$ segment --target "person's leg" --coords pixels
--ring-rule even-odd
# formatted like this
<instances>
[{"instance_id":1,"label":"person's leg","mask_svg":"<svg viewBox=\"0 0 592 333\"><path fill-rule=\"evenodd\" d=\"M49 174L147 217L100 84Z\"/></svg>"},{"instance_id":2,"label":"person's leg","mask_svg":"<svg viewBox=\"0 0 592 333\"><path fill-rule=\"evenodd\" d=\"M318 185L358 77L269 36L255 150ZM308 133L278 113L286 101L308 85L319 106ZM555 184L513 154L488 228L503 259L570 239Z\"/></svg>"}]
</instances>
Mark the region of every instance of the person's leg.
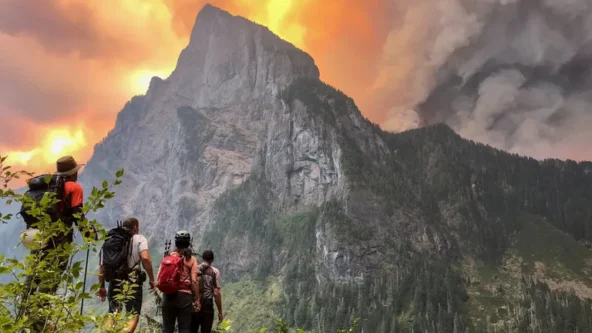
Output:
<instances>
[{"instance_id":1,"label":"person's leg","mask_svg":"<svg viewBox=\"0 0 592 333\"><path fill-rule=\"evenodd\" d=\"M134 315L133 319L129 323L126 332L133 333L137 327L140 317L142 307L143 297L143 292L142 285L138 285L140 286L134 287L132 291L133 299L126 302L126 311Z\"/></svg>"},{"instance_id":2,"label":"person's leg","mask_svg":"<svg viewBox=\"0 0 592 333\"><path fill-rule=\"evenodd\" d=\"M109 314L111 314L115 312L121 312L121 306L117 300L114 298L118 295L119 291L114 289L119 288L114 282L109 282L108 285L107 292L108 310ZM105 324L107 330L109 328L113 325L111 317L110 319L109 317Z\"/></svg>"},{"instance_id":3,"label":"person's leg","mask_svg":"<svg viewBox=\"0 0 592 333\"><path fill-rule=\"evenodd\" d=\"M37 289L41 281L40 277L35 276L27 275L26 280L26 285L25 283L26 288L24 292L24 297L28 297L37 292ZM30 254L40 259L41 260L43 259L45 255L42 251L37 249L38 250L32 250Z\"/></svg>"},{"instance_id":4,"label":"person's leg","mask_svg":"<svg viewBox=\"0 0 592 333\"><path fill-rule=\"evenodd\" d=\"M128 324L128 325L125 331L127 333L133 333L137 327L138 323L139 323L140 315L134 313L133 318Z\"/></svg>"},{"instance_id":5,"label":"person's leg","mask_svg":"<svg viewBox=\"0 0 592 333\"><path fill-rule=\"evenodd\" d=\"M62 280L62 274L67 268L69 261L69 256L59 251L57 244L51 243L51 244L42 249L34 250L34 255L38 256L38 262L45 261L47 269L57 268L56 274L55 278L48 278L42 279L38 276L28 281L33 283L28 290L28 297L32 296L35 292L53 295L55 294ZM44 327L50 330L53 330L53 323L46 323L46 318L37 318L33 325L37 330ZM41 301L41 306L45 307L49 306L46 301Z\"/></svg>"},{"instance_id":6,"label":"person's leg","mask_svg":"<svg viewBox=\"0 0 592 333\"><path fill-rule=\"evenodd\" d=\"M192 301L193 298L191 293L179 292L177 299L177 309L178 333L191 333L191 323L193 306Z\"/></svg>"},{"instance_id":7,"label":"person's leg","mask_svg":"<svg viewBox=\"0 0 592 333\"><path fill-rule=\"evenodd\" d=\"M51 294L55 294L62 280L61 278L63 273L67 270L69 262L69 256L60 255L56 258L57 262L57 267L59 276L57 279L53 280L47 285L39 288L39 292Z\"/></svg>"},{"instance_id":8,"label":"person's leg","mask_svg":"<svg viewBox=\"0 0 592 333\"><path fill-rule=\"evenodd\" d=\"M162 324L162 333L173 333L175 327L177 310L176 307L176 299L175 295L163 295L162 302L162 307L161 311L163 319Z\"/></svg>"},{"instance_id":9,"label":"person's leg","mask_svg":"<svg viewBox=\"0 0 592 333\"><path fill-rule=\"evenodd\" d=\"M211 333L212 325L213 327L214 315L214 307L213 300L207 300L204 305L202 303L201 316L200 324L201 328L201 333Z\"/></svg>"},{"instance_id":10,"label":"person's leg","mask_svg":"<svg viewBox=\"0 0 592 333\"><path fill-rule=\"evenodd\" d=\"M41 280L39 277L31 275L27 275L25 282L25 287L22 294L22 301L19 305L22 307L18 310L19 312L19 316L24 315L31 317L31 312L28 306L25 306L26 303L31 296L36 293L41 282ZM37 331L41 331L44 321L39 319L32 324L33 330ZM43 257L43 253L39 250L32 250L31 255L41 258Z\"/></svg>"},{"instance_id":11,"label":"person's leg","mask_svg":"<svg viewBox=\"0 0 592 333\"><path fill-rule=\"evenodd\" d=\"M50 239L47 246L40 250L39 251L39 261L45 261L45 267L50 270L57 268L54 275L45 279L45 281L40 281L41 283L38 289L38 293L55 294L62 280L62 276L68 266L70 259L69 254L63 251L63 247L70 242L66 239L60 239L58 240Z\"/></svg>"},{"instance_id":12,"label":"person's leg","mask_svg":"<svg viewBox=\"0 0 592 333\"><path fill-rule=\"evenodd\" d=\"M192 311L191 316L190 333L198 333L200 325L200 313L198 312Z\"/></svg>"}]
</instances>

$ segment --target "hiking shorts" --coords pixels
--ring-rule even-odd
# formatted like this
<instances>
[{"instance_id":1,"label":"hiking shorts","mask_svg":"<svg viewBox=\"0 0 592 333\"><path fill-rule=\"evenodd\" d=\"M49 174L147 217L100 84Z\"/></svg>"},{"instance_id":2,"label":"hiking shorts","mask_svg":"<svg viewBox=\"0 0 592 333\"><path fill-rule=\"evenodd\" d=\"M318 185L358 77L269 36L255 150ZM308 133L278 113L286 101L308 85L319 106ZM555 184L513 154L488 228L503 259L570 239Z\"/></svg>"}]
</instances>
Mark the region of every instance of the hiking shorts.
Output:
<instances>
[{"instance_id":1,"label":"hiking shorts","mask_svg":"<svg viewBox=\"0 0 592 333\"><path fill-rule=\"evenodd\" d=\"M131 296L133 296L133 299L124 302L125 304L125 308L128 313L133 313L137 315L141 314L142 303L143 299L143 289L141 284L131 290ZM115 296L121 292L119 290L115 290L116 286L116 283L110 281L109 285L108 290L109 314L117 311L121 312L121 307L118 300L115 299Z\"/></svg>"}]
</instances>

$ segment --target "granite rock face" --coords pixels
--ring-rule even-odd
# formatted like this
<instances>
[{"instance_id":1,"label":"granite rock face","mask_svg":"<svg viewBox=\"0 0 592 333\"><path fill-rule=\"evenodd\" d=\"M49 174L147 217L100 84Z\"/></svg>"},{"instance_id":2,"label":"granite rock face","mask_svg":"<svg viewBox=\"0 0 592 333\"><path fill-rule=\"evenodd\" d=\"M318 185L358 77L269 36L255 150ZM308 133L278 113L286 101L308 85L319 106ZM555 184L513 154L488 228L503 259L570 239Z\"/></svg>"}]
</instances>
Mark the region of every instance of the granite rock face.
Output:
<instances>
[{"instance_id":1,"label":"granite rock face","mask_svg":"<svg viewBox=\"0 0 592 333\"><path fill-rule=\"evenodd\" d=\"M275 35L266 28L206 4L198 14L189 45L182 51L175 69L168 79L153 78L146 95L133 97L118 115L115 127L102 142L96 145L94 153L81 178L88 191L103 179L110 179L115 170L125 168L125 176L115 198L100 216L108 224L128 216L137 216L142 222L142 232L151 238L170 238L177 229L187 229L197 234L212 222L209 214L212 204L220 194L239 185L257 168L264 168L269 181L274 184L277 209L296 210L299 205L317 205L334 196L342 195L346 185L339 162L340 152L336 141L321 136L323 124L312 124L303 105L286 105L278 94L297 78L319 78L319 71L311 57Z\"/></svg>"}]
</instances>

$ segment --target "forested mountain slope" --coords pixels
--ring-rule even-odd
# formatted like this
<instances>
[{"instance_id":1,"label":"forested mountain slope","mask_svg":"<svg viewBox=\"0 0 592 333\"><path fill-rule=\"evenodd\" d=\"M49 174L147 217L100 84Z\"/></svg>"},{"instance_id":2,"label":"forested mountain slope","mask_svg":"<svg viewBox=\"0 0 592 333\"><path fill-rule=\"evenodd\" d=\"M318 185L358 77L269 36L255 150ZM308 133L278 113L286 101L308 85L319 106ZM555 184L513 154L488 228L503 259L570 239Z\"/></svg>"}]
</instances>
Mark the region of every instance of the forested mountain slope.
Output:
<instances>
[{"instance_id":1,"label":"forested mountain slope","mask_svg":"<svg viewBox=\"0 0 592 333\"><path fill-rule=\"evenodd\" d=\"M374 332L463 332L484 331L495 326L508 330L529 326L531 332L564 332L575 326L585 330L589 326L590 286L590 251L582 245L589 238L591 191L591 164L551 160L542 162L513 155L463 139L443 124L397 134L386 133L361 118L352 100L338 91L314 79L298 79L281 96L291 110L307 109L307 121L320 129L318 135L339 145L341 167L347 180L347 193L300 214L289 214L274 207L273 183L266 178L264 166L240 187L217 200L217 222L205 238L206 247L220 248L225 259L223 270L240 282L248 274L270 290L283 290L271 307L294 323L329 333L345 320L361 315L365 329ZM585 300L575 298L574 291ZM248 268L238 267L238 261Z\"/></svg>"}]
</instances>

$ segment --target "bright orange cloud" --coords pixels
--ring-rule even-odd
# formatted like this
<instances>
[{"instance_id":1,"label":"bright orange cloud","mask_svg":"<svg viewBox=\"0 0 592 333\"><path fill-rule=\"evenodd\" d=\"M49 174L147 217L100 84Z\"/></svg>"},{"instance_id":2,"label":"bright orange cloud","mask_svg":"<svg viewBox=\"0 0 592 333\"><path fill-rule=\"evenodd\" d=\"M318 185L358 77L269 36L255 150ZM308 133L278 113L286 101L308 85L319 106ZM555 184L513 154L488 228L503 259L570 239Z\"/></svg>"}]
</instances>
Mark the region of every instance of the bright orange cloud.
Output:
<instances>
[{"instance_id":1,"label":"bright orange cloud","mask_svg":"<svg viewBox=\"0 0 592 333\"><path fill-rule=\"evenodd\" d=\"M187 37L190 33L197 13L206 2L269 27L273 32L307 52L314 58L321 72L321 79L338 88L354 98L361 109L371 120L378 121L384 109L371 106L371 94L374 80L381 70L379 64L382 56L384 44L398 16L402 16L405 12L391 0L263 0L259 1L243 0L164 0L171 12L173 30L180 36Z\"/></svg>"},{"instance_id":2,"label":"bright orange cloud","mask_svg":"<svg viewBox=\"0 0 592 333\"><path fill-rule=\"evenodd\" d=\"M168 9L163 3L134 0L92 2L76 0L46 1L42 3L29 0L0 0L0 73L0 111L5 122L0 123L0 155L9 155L9 162L36 172L51 171L55 166L55 159L62 155L73 154L82 162L91 155L94 143L102 139L113 125L117 113L132 96L145 93L152 75L168 76L172 70L178 54L186 42L175 34L170 27L171 20Z\"/></svg>"},{"instance_id":3,"label":"bright orange cloud","mask_svg":"<svg viewBox=\"0 0 592 333\"><path fill-rule=\"evenodd\" d=\"M9 151L7 154L8 157L7 162L11 164L22 165L26 165L30 167L44 167L49 164L53 164L59 158L64 155L78 152L84 148L87 143L85 138L84 131L80 128L73 130L66 128L49 129L45 135L44 140L40 146L28 151Z\"/></svg>"},{"instance_id":4,"label":"bright orange cloud","mask_svg":"<svg viewBox=\"0 0 592 333\"><path fill-rule=\"evenodd\" d=\"M198 12L206 2L269 27L275 33L312 55L320 69L322 79L351 95L370 119L379 119L380 109L370 109L367 94L378 73L377 63L392 23L393 0L258 0L113 0L97 1L75 0L50 0L40 3L35 0L0 0L0 72L0 111L5 118L15 120L0 124L0 154L11 154L11 162L38 171L51 170L59 154L73 154L82 162L91 155L94 143L101 140L112 127L117 113L132 96L145 93L152 76L167 77L174 68L181 50L186 46Z\"/></svg>"}]
</instances>

